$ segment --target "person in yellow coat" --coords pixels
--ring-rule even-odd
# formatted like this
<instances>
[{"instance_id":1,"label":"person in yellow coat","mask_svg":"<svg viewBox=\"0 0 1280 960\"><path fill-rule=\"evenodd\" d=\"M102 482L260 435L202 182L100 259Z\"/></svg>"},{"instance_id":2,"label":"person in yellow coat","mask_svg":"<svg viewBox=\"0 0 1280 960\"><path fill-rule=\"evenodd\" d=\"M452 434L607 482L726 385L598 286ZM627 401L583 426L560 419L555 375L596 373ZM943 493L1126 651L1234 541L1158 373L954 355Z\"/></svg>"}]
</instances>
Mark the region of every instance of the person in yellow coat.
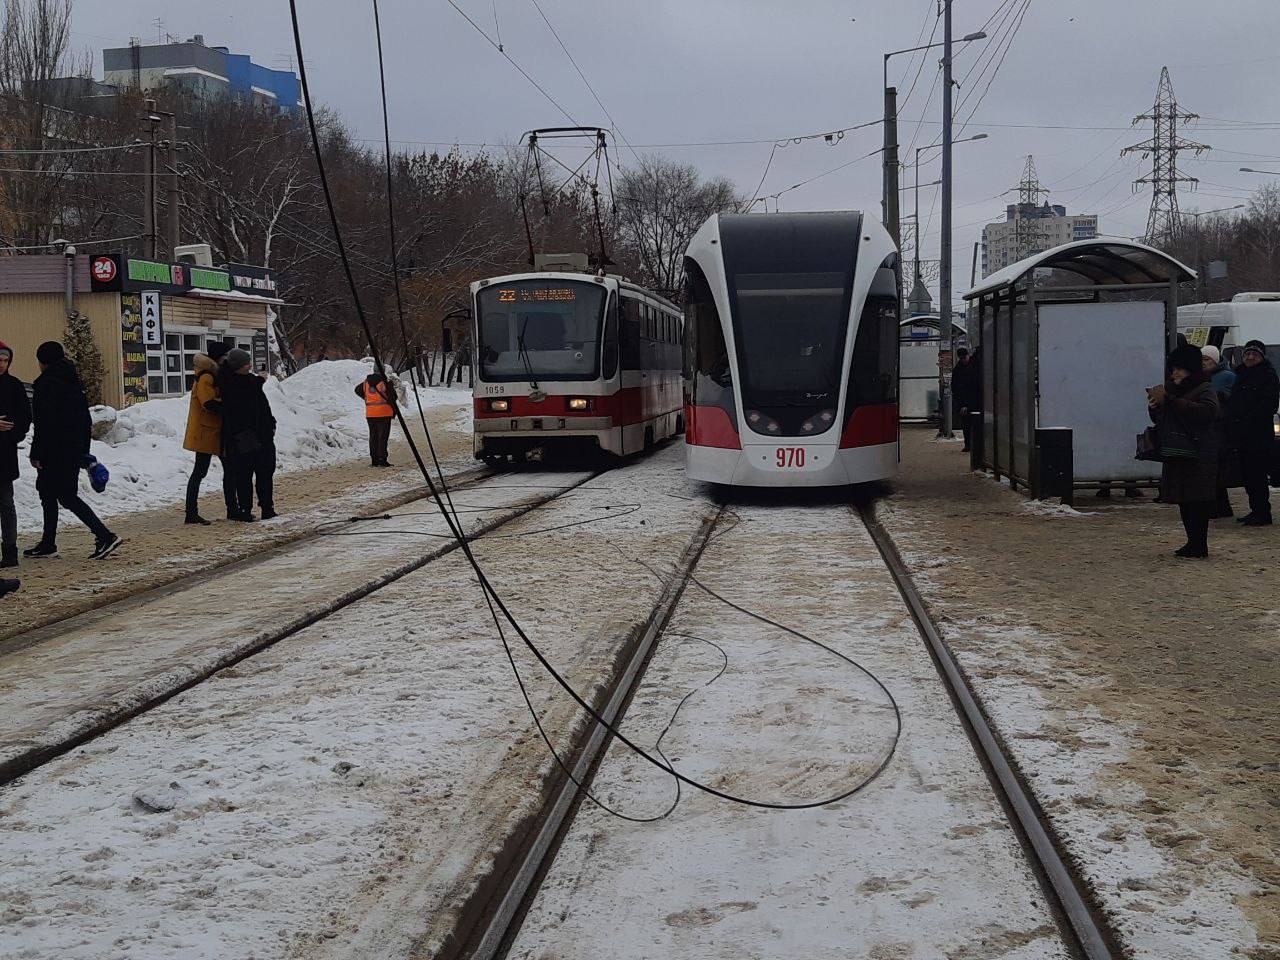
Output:
<instances>
[{"instance_id":1,"label":"person in yellow coat","mask_svg":"<svg viewBox=\"0 0 1280 960\"><path fill-rule=\"evenodd\" d=\"M217 455L223 470L223 490L229 517L236 510L229 494L229 476L226 463L222 458L221 434L222 430L221 399L217 384L218 361L213 355L197 354L193 361L196 371L190 395L190 405L184 443L184 448L195 453L195 462L187 485L186 498L186 524L208 525L209 521L200 516L198 506L200 485L208 473L213 456ZM226 353L226 344L210 344L210 354Z\"/></svg>"}]
</instances>

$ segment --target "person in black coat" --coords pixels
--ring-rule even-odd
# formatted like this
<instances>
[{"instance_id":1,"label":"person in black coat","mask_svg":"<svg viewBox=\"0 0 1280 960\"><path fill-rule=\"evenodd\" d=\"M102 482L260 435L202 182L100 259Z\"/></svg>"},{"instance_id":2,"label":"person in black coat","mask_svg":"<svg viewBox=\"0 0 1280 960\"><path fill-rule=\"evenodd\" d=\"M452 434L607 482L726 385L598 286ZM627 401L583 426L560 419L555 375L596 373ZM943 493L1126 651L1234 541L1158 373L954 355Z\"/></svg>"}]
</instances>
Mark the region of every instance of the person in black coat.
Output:
<instances>
[{"instance_id":1,"label":"person in black coat","mask_svg":"<svg viewBox=\"0 0 1280 960\"><path fill-rule=\"evenodd\" d=\"M8 372L13 358L13 350L6 344L0 341L0 567L14 567L18 566L17 543L17 523L13 484L19 475L18 444L25 438L31 422L30 406L24 384Z\"/></svg>"},{"instance_id":2,"label":"person in black coat","mask_svg":"<svg viewBox=\"0 0 1280 960\"><path fill-rule=\"evenodd\" d=\"M92 559L106 559L123 541L108 529L78 494L79 473L90 450L91 421L84 389L76 369L66 357L62 345L50 340L37 349L37 359L42 372L33 383L33 413L34 433L30 454L31 463L37 468L36 486L43 509L43 535L38 545L23 552L24 556L32 558L54 557L58 555L56 543L59 506L69 510L88 527L96 539Z\"/></svg>"},{"instance_id":3,"label":"person in black coat","mask_svg":"<svg viewBox=\"0 0 1280 960\"><path fill-rule=\"evenodd\" d=\"M1244 485L1249 498L1250 513L1238 521L1248 526L1265 526L1273 523L1269 494L1269 471L1275 439L1274 418L1280 403L1280 378L1266 355L1265 345L1259 340L1251 340L1245 345L1242 364L1236 371L1237 379L1227 402L1227 423L1228 435L1240 462Z\"/></svg>"},{"instance_id":4,"label":"person in black coat","mask_svg":"<svg viewBox=\"0 0 1280 960\"><path fill-rule=\"evenodd\" d=\"M276 467L276 453L274 441L276 422L265 394L263 380L252 371L250 355L245 350L233 349L227 353L218 381L222 404L222 440L224 459L234 478L238 510L231 519L250 522L256 519L252 511L255 485L262 519L269 520L277 516L273 500L273 477Z\"/></svg>"},{"instance_id":5,"label":"person in black coat","mask_svg":"<svg viewBox=\"0 0 1280 960\"><path fill-rule=\"evenodd\" d=\"M981 375L980 366L964 347L956 351L958 362L953 371L951 379L953 418L958 421L964 440L963 451L970 451L969 422L969 414L980 409L981 395Z\"/></svg>"}]
</instances>

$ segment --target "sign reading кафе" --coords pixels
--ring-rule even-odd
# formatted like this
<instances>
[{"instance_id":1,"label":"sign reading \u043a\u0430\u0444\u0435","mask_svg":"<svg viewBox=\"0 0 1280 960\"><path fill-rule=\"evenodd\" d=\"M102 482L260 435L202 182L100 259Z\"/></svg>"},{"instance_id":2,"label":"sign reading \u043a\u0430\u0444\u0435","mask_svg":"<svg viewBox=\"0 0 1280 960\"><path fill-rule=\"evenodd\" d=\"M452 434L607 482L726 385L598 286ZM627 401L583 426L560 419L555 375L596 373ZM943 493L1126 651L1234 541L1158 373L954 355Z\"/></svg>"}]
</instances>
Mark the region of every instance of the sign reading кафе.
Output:
<instances>
[{"instance_id":1,"label":"sign reading \u043a\u0430\u0444\u0435","mask_svg":"<svg viewBox=\"0 0 1280 960\"><path fill-rule=\"evenodd\" d=\"M265 268L234 265L227 269L203 267L187 263L165 263L113 254L94 256L91 262L91 289L95 292L139 292L143 290L157 290L170 295L180 295L196 290L223 292L235 291L275 298L277 285L274 271Z\"/></svg>"}]
</instances>

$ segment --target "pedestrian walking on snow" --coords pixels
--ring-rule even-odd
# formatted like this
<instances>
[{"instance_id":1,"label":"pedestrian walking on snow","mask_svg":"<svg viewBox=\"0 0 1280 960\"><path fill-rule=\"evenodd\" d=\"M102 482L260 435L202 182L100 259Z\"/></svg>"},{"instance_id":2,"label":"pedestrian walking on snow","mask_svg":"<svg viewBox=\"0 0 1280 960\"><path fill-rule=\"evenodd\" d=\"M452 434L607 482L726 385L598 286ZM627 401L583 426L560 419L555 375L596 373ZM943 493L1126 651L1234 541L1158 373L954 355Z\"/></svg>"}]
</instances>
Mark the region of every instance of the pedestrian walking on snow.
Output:
<instances>
[{"instance_id":1,"label":"pedestrian walking on snow","mask_svg":"<svg viewBox=\"0 0 1280 960\"><path fill-rule=\"evenodd\" d=\"M69 510L88 527L96 539L91 559L104 559L121 546L122 540L108 529L78 494L79 474L90 452L91 421L84 389L75 367L66 357L61 342L47 341L36 350L41 373L33 383L33 416L34 432L30 454L31 463L37 470L36 486L43 509L43 534L38 545L23 552L24 556L33 558L56 557L58 553L56 543L59 507Z\"/></svg>"},{"instance_id":2,"label":"pedestrian walking on snow","mask_svg":"<svg viewBox=\"0 0 1280 960\"><path fill-rule=\"evenodd\" d=\"M1202 368L1209 378L1224 414L1217 422L1219 449L1219 466L1213 518L1222 518L1234 516L1228 492L1228 484L1231 461L1231 446L1226 435L1225 409L1237 376L1222 362L1219 349L1211 344L1201 348L1202 358Z\"/></svg>"},{"instance_id":3,"label":"pedestrian walking on snow","mask_svg":"<svg viewBox=\"0 0 1280 960\"><path fill-rule=\"evenodd\" d=\"M365 401L369 436L369 450L372 467L389 467L388 456L388 446L393 417L395 412L395 395L384 375L378 372L369 374L364 381L356 385L355 394Z\"/></svg>"},{"instance_id":4,"label":"pedestrian walking on snow","mask_svg":"<svg viewBox=\"0 0 1280 960\"><path fill-rule=\"evenodd\" d=\"M222 420L221 441L225 463L233 471L237 509L232 519L247 522L257 520L253 513L253 495L256 489L262 520L268 520L277 516L273 498L273 477L276 467L276 451L274 441L276 422L265 394L263 380L252 371L250 354L240 349L232 349L227 353L217 385L220 392Z\"/></svg>"},{"instance_id":5,"label":"pedestrian walking on snow","mask_svg":"<svg viewBox=\"0 0 1280 960\"><path fill-rule=\"evenodd\" d=\"M1274 367L1267 358L1265 345L1260 340L1250 340L1244 347L1242 365L1236 369L1236 380L1227 405L1227 430L1240 464L1245 488L1249 498L1250 513L1238 521L1248 526L1267 526L1273 523L1269 494L1269 476L1271 460L1275 443L1274 420L1280 401L1280 380Z\"/></svg>"},{"instance_id":6,"label":"pedestrian walking on snow","mask_svg":"<svg viewBox=\"0 0 1280 960\"><path fill-rule=\"evenodd\" d=\"M228 473L221 446L222 405L217 383L218 364L213 356L198 353L193 360L196 373L191 390L189 411L183 447L196 455L186 490L186 524L208 525L209 521L200 516L198 506L200 485L207 475L214 455L219 457L224 476L223 491L229 519L238 509L233 484L227 482ZM223 347L219 355L226 354L226 345L217 345Z\"/></svg>"},{"instance_id":7,"label":"pedestrian walking on snow","mask_svg":"<svg viewBox=\"0 0 1280 960\"><path fill-rule=\"evenodd\" d=\"M25 438L31 422L31 413L25 385L8 371L13 358L13 350L6 344L0 341L0 568L18 567L17 534L17 523L13 484L19 476L18 444Z\"/></svg>"},{"instance_id":8,"label":"pedestrian walking on snow","mask_svg":"<svg viewBox=\"0 0 1280 960\"><path fill-rule=\"evenodd\" d=\"M1174 552L1179 558L1208 558L1207 534L1218 480L1219 432L1217 426L1221 411L1216 393L1203 367L1199 348L1185 344L1173 350L1168 359L1169 378L1165 383L1148 389L1149 414L1157 429L1162 462L1161 493L1164 502L1178 504L1188 543Z\"/></svg>"}]
</instances>

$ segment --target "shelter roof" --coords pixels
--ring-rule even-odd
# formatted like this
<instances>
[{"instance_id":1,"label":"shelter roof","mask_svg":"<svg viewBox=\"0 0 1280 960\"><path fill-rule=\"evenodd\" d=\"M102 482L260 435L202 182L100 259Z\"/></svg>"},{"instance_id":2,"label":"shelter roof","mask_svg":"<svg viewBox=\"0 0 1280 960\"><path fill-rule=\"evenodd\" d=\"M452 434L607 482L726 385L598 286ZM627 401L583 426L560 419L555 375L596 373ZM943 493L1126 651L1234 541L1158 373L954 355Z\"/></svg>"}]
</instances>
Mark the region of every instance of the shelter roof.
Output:
<instances>
[{"instance_id":1,"label":"shelter roof","mask_svg":"<svg viewBox=\"0 0 1280 960\"><path fill-rule=\"evenodd\" d=\"M1064 244L1033 255L1010 265L992 274L963 296L967 301L1016 283L1037 269L1057 270L1077 275L1090 284L1113 286L1174 281L1181 282L1195 279L1195 272L1163 251L1132 240L1101 237Z\"/></svg>"}]
</instances>

